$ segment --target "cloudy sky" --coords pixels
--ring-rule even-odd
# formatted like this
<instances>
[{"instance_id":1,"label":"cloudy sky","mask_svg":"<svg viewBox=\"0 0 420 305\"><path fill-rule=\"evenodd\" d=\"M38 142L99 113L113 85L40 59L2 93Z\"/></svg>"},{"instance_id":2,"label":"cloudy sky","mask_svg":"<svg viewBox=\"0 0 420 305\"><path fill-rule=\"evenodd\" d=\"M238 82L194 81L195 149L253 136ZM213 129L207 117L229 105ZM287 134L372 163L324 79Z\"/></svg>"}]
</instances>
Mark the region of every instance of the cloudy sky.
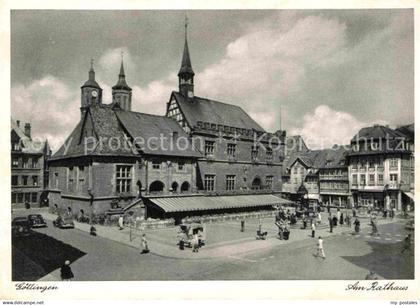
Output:
<instances>
[{"instance_id":1,"label":"cloudy sky","mask_svg":"<svg viewBox=\"0 0 420 305\"><path fill-rule=\"evenodd\" d=\"M346 143L363 126L378 123L394 126L414 122L414 31L412 10L383 10L277 10L188 11L189 25L188 31L189 47L195 76L195 94L199 96L240 105L261 125L269 131L285 128L289 134L301 134L312 149ZM111 88L117 81L120 62L120 52L124 51L127 83L133 88L133 110L146 113L163 114L171 91L177 89L177 78L183 47L185 11L12 11L11 43L12 59L11 72L12 114L13 118L32 122L34 135L49 139L55 148L68 135L80 117L80 87L88 77L90 59L95 58L96 79L104 90L104 103L111 103Z\"/></svg>"}]
</instances>

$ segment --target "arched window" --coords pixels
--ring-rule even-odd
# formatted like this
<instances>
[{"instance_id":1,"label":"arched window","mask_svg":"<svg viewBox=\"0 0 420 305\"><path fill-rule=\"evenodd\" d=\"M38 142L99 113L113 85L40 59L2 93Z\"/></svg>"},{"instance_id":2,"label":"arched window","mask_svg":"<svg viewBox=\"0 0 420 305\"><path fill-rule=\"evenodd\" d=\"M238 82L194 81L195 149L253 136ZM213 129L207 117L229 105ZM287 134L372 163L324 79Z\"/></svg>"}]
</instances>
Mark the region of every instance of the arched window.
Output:
<instances>
[{"instance_id":1,"label":"arched window","mask_svg":"<svg viewBox=\"0 0 420 305\"><path fill-rule=\"evenodd\" d=\"M158 180L157 180L153 182L152 182L149 187L149 192L162 192L164 189L164 183Z\"/></svg>"},{"instance_id":2,"label":"arched window","mask_svg":"<svg viewBox=\"0 0 420 305\"><path fill-rule=\"evenodd\" d=\"M181 188L181 192L188 192L190 188L190 184L186 181L182 183Z\"/></svg>"},{"instance_id":3,"label":"arched window","mask_svg":"<svg viewBox=\"0 0 420 305\"><path fill-rule=\"evenodd\" d=\"M172 188L172 190L174 193L178 191L178 183L177 182L173 182L171 186Z\"/></svg>"},{"instance_id":4,"label":"arched window","mask_svg":"<svg viewBox=\"0 0 420 305\"><path fill-rule=\"evenodd\" d=\"M259 177L255 177L253 181L252 180L252 184L251 188L254 190L260 190L262 188L261 179Z\"/></svg>"}]
</instances>

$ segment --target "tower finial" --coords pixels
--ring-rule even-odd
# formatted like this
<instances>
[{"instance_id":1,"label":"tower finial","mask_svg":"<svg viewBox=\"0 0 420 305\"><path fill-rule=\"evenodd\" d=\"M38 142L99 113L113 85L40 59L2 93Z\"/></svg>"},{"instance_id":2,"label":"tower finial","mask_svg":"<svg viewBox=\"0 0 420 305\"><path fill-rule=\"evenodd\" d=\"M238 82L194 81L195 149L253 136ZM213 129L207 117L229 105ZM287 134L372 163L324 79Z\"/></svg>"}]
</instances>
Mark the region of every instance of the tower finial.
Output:
<instances>
[{"instance_id":1,"label":"tower finial","mask_svg":"<svg viewBox=\"0 0 420 305\"><path fill-rule=\"evenodd\" d=\"M121 61L123 62L124 51L122 49L121 52Z\"/></svg>"},{"instance_id":2,"label":"tower finial","mask_svg":"<svg viewBox=\"0 0 420 305\"><path fill-rule=\"evenodd\" d=\"M186 13L185 14L184 26L185 28L185 39L187 39L187 33L188 21L188 17Z\"/></svg>"},{"instance_id":3,"label":"tower finial","mask_svg":"<svg viewBox=\"0 0 420 305\"><path fill-rule=\"evenodd\" d=\"M93 70L93 68L94 60L95 59L91 58L91 67L90 68L92 72Z\"/></svg>"}]
</instances>

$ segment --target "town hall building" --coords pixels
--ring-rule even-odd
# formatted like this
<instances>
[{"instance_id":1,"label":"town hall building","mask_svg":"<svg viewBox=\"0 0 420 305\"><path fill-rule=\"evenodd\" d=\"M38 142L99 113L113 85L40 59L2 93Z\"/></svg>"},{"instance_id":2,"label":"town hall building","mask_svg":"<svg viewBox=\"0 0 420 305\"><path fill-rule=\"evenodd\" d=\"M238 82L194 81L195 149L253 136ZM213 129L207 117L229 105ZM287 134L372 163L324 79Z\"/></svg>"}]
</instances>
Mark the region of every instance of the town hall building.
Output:
<instances>
[{"instance_id":1,"label":"town hall building","mask_svg":"<svg viewBox=\"0 0 420 305\"><path fill-rule=\"evenodd\" d=\"M184 51L179 74L179 90L171 93L165 115L161 116L132 111L132 90L126 82L123 61L120 70L117 84L112 87L112 103L104 104L102 98L102 89L95 79L95 72L92 62L88 79L81 88L81 118L63 146L49 160L50 172L49 182L50 206L56 205L60 209L69 209L74 213L84 212L99 215L105 213L115 206L129 208L135 205L142 205L143 217L162 218L172 217L179 219L185 216L265 209L270 209L286 200L279 197L282 185L281 179L285 132L268 133L239 106L194 96L194 72L192 68L186 33Z\"/></svg>"}]
</instances>

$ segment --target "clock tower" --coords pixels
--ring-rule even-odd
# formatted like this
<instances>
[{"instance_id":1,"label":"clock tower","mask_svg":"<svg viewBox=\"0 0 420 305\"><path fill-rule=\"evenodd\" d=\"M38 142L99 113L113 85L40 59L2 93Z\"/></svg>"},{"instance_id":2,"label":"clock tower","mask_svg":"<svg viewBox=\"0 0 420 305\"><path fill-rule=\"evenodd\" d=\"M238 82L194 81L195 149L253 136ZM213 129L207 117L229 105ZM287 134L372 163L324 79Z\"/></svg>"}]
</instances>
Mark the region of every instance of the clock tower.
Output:
<instances>
[{"instance_id":1,"label":"clock tower","mask_svg":"<svg viewBox=\"0 0 420 305\"><path fill-rule=\"evenodd\" d=\"M192 68L189 52L187 38L187 29L188 21L185 17L185 39L183 55L180 69L178 74L179 82L179 92L185 97L191 99L194 97L194 76L195 74Z\"/></svg>"},{"instance_id":2,"label":"clock tower","mask_svg":"<svg viewBox=\"0 0 420 305\"><path fill-rule=\"evenodd\" d=\"M96 104L101 104L102 102L102 89L96 81L95 78L95 72L93 68L93 58L91 61L91 66L89 72L89 79L85 82L81 88L81 108L82 116L88 106Z\"/></svg>"}]
</instances>

